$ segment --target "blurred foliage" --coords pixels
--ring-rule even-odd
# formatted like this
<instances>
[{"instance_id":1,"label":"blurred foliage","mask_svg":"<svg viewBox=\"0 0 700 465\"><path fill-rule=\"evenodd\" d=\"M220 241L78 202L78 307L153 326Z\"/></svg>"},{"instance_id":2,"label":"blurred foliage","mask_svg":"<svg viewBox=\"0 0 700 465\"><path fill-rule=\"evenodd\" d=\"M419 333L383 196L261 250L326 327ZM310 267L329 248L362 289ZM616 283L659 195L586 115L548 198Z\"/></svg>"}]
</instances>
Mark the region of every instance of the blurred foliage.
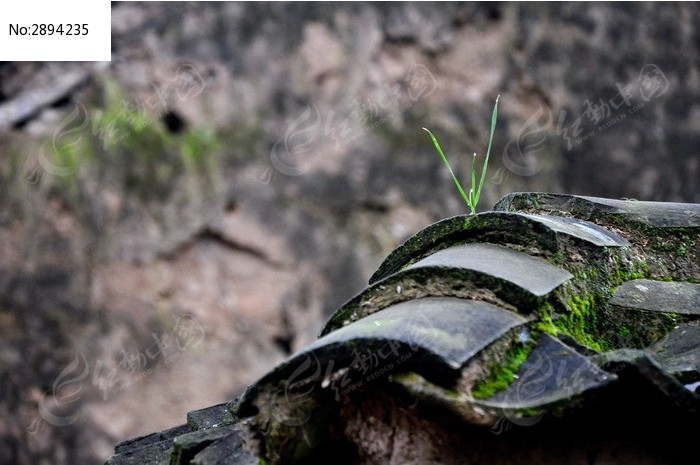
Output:
<instances>
[{"instance_id":1,"label":"blurred foliage","mask_svg":"<svg viewBox=\"0 0 700 465\"><path fill-rule=\"evenodd\" d=\"M214 130L206 128L198 128L187 131L182 138L181 155L184 162L186 171L197 173L206 173L211 176L211 165L212 154L219 153L220 147L220 143Z\"/></svg>"},{"instance_id":2,"label":"blurred foliage","mask_svg":"<svg viewBox=\"0 0 700 465\"><path fill-rule=\"evenodd\" d=\"M214 177L216 160L220 148L215 131L207 128L193 128L186 126L181 133L171 132L158 117L141 106L128 101L118 84L109 80L105 84L104 109L96 111L85 154L96 158L103 174L108 170L117 174L127 190L136 192L145 199L168 197L174 187L176 177L185 173L200 181L202 186L211 186L215 181Z\"/></svg>"},{"instance_id":3,"label":"blurred foliage","mask_svg":"<svg viewBox=\"0 0 700 465\"><path fill-rule=\"evenodd\" d=\"M216 187L217 166L221 157L222 142L218 133L213 128L193 127L183 123L181 131L169 130L161 117L141 104L130 100L119 84L111 80L103 82L95 104L88 109L78 105L72 113L67 116L56 131L51 141L44 146L42 167L57 179L62 187L74 200L83 183L90 181L111 185L117 184L128 193L132 193L145 201L165 201L177 186L179 178L184 175L205 193Z\"/></svg>"}]
</instances>

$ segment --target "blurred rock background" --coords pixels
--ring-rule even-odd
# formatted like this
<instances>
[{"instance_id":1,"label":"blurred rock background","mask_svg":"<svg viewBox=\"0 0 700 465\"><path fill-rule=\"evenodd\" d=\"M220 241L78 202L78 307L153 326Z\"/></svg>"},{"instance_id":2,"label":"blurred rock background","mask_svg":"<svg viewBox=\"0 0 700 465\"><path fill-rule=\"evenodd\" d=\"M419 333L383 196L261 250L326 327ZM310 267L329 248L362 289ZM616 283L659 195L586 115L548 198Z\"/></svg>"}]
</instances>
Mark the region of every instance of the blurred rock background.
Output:
<instances>
[{"instance_id":1,"label":"blurred rock background","mask_svg":"<svg viewBox=\"0 0 700 465\"><path fill-rule=\"evenodd\" d=\"M700 76L698 72L698 6L694 4L366 4L112 3L112 63L0 63L0 416L0 464L100 464L117 441L182 423L186 412L230 399L290 353L311 342L326 316L363 287L382 258L402 240L433 221L467 211L422 127L433 129L464 180L473 150L483 158L493 100L501 94L499 119L481 209L512 191L535 190L666 201L700 202Z\"/></svg>"}]
</instances>

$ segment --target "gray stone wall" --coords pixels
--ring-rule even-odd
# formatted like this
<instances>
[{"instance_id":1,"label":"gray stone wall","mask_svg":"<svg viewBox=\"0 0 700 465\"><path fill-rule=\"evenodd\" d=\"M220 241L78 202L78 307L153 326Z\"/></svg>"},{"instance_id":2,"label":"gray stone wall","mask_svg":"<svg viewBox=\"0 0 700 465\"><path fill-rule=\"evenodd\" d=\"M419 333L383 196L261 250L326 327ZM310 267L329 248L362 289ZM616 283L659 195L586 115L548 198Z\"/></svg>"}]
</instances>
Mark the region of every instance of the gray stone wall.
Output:
<instances>
[{"instance_id":1,"label":"gray stone wall","mask_svg":"<svg viewBox=\"0 0 700 465\"><path fill-rule=\"evenodd\" d=\"M699 202L697 6L682 4L564 5L477 4L204 4L114 3L112 64L0 63L0 249L0 354L3 366L0 414L12 420L0 429L0 463L90 463L107 455L116 441L176 424L184 412L229 399L291 352L309 344L330 312L361 289L382 258L404 239L434 220L466 211L422 127L433 129L464 179L471 152L484 152L493 100L501 94L499 119L481 210L511 191L547 191L668 201ZM204 339L178 339L186 350L154 354L154 338L177 337L182 324L195 321ZM23 97L37 94L45 98L17 121L11 118ZM56 94L56 82L69 75L75 77Z\"/></svg>"}]
</instances>

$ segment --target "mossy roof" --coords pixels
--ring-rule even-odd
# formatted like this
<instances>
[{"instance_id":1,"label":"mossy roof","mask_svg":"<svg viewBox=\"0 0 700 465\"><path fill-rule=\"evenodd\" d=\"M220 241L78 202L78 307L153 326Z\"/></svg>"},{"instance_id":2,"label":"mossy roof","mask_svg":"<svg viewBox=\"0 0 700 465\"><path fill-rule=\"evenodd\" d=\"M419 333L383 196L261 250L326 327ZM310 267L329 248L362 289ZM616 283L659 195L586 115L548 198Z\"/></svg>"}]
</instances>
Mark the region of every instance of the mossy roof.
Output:
<instances>
[{"instance_id":1,"label":"mossy roof","mask_svg":"<svg viewBox=\"0 0 700 465\"><path fill-rule=\"evenodd\" d=\"M339 397L351 398L357 385L380 387L389 382L403 384L412 395L437 399L438 405L473 414L463 416L465 422L491 415L537 416L566 415L588 398L625 395L618 387L632 375L687 411L700 411L700 312L697 267L700 262L700 205L618 200L558 194L515 193L499 201L494 212L450 218L434 224L416 234L390 254L371 279L371 286L338 310L315 343L290 358L249 387L242 399L189 413L187 424L118 445L107 464L249 464L277 461L290 442L281 437L294 431L279 410L303 415L306 408L333 410ZM478 386L489 397L476 399L471 392ZM328 433L320 426L314 434Z\"/></svg>"}]
</instances>

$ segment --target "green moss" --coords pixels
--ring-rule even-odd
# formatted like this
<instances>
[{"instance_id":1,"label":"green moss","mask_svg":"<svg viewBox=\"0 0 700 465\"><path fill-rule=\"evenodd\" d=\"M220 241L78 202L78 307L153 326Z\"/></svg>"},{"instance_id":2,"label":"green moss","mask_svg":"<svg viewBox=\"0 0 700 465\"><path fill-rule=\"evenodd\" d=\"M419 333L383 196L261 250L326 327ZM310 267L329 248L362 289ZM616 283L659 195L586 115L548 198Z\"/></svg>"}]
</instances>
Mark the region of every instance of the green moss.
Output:
<instances>
[{"instance_id":1,"label":"green moss","mask_svg":"<svg viewBox=\"0 0 700 465\"><path fill-rule=\"evenodd\" d=\"M557 249L555 253L551 256L556 265L557 264L561 264L566 263L566 259L562 250L558 249Z\"/></svg>"},{"instance_id":2,"label":"green moss","mask_svg":"<svg viewBox=\"0 0 700 465\"><path fill-rule=\"evenodd\" d=\"M490 376L484 381L477 383L472 391L472 396L476 399L486 399L491 397L495 394L506 389L515 379L519 368L527 359L533 347L533 343L516 342L506 353L501 363L494 364L492 368Z\"/></svg>"},{"instance_id":3,"label":"green moss","mask_svg":"<svg viewBox=\"0 0 700 465\"><path fill-rule=\"evenodd\" d=\"M609 249L602 251L596 251L579 264L570 262L564 264L574 275L574 279L557 290L556 294L537 309L538 321L530 325L531 329L548 333L553 336L567 334L582 344L600 352L621 348L640 348L645 347L662 337L678 318L674 315L675 321L650 312L642 313L616 310L609 307L609 302L617 287L628 281L642 278L668 280L673 278L664 273L664 268L659 268L655 261L658 256L629 249Z\"/></svg>"},{"instance_id":4,"label":"green moss","mask_svg":"<svg viewBox=\"0 0 700 465\"><path fill-rule=\"evenodd\" d=\"M599 278L599 274L598 269L593 267L589 267L578 271L575 275L576 279L586 282L590 281L594 281Z\"/></svg>"},{"instance_id":5,"label":"green moss","mask_svg":"<svg viewBox=\"0 0 700 465\"><path fill-rule=\"evenodd\" d=\"M643 310L625 309L625 311L615 312L609 318L611 328L617 328L616 338L620 346L641 349L647 347L662 338L677 326L677 325L690 320L682 315L658 312L651 312ZM629 328L628 332L623 328Z\"/></svg>"},{"instance_id":6,"label":"green moss","mask_svg":"<svg viewBox=\"0 0 700 465\"><path fill-rule=\"evenodd\" d=\"M566 303L570 312L561 316L554 321L554 325L563 332L572 336L579 342L599 352L605 351L610 349L609 345L594 336L598 332L599 324L596 299L594 295L583 295L574 297Z\"/></svg>"},{"instance_id":7,"label":"green moss","mask_svg":"<svg viewBox=\"0 0 700 465\"><path fill-rule=\"evenodd\" d=\"M636 279L642 279L647 277L651 274L649 266L647 263L639 262L634 269L622 268L616 268L610 277L610 281L613 286L617 286L625 282Z\"/></svg>"},{"instance_id":8,"label":"green moss","mask_svg":"<svg viewBox=\"0 0 700 465\"><path fill-rule=\"evenodd\" d=\"M117 183L127 191L146 201L167 199L178 186L178 179L183 176L194 179L201 190L209 190L214 186L220 171L218 167L223 139L220 133L211 128L184 126L181 132L176 133L170 132L157 113L143 103L132 99L115 80L106 80L99 83L95 102L88 109L84 125L67 129L46 144L46 155L57 168L54 177L67 198L77 205L85 194L87 180L105 184Z\"/></svg>"},{"instance_id":9,"label":"green moss","mask_svg":"<svg viewBox=\"0 0 700 465\"><path fill-rule=\"evenodd\" d=\"M554 323L552 317L554 311L552 305L548 302L544 302L537 311L538 315L538 320L530 325L531 330L539 332L543 332L555 337L559 334L560 331Z\"/></svg>"},{"instance_id":10,"label":"green moss","mask_svg":"<svg viewBox=\"0 0 700 465\"><path fill-rule=\"evenodd\" d=\"M518 410L519 413L526 417L534 417L539 415L543 413L543 410L541 409L529 407L527 408L523 408Z\"/></svg>"},{"instance_id":11,"label":"green moss","mask_svg":"<svg viewBox=\"0 0 700 465\"><path fill-rule=\"evenodd\" d=\"M334 405L333 394L322 390L314 390L312 395L291 391L279 384L267 386L259 393L255 403L259 413L250 421L253 428L264 433L261 439L261 458L269 463L302 463L303 459L313 452L315 447L327 440L337 420L337 411L330 407Z\"/></svg>"},{"instance_id":12,"label":"green moss","mask_svg":"<svg viewBox=\"0 0 700 465\"><path fill-rule=\"evenodd\" d=\"M393 374L390 378L391 382L398 384L409 391L411 395L422 399L427 400L448 406L452 406L457 401L461 400L462 396L458 391L439 385L427 380L420 375L414 372L402 372L404 373Z\"/></svg>"},{"instance_id":13,"label":"green moss","mask_svg":"<svg viewBox=\"0 0 700 465\"><path fill-rule=\"evenodd\" d=\"M183 136L180 146L180 151L186 167L188 171L193 172L207 171L209 168L208 161L213 154L218 152L219 148L219 144L215 132L208 128L197 128L186 132Z\"/></svg>"},{"instance_id":14,"label":"green moss","mask_svg":"<svg viewBox=\"0 0 700 465\"><path fill-rule=\"evenodd\" d=\"M606 334L603 330L607 325L599 310L600 302L602 298L602 293L575 296L565 303L569 312L562 314L555 314L553 306L549 303L543 304L537 311L539 316L538 321L530 325L533 330L544 332L556 337L560 334L566 334L576 339L579 343L587 346L596 351L601 352L613 350L615 343L602 335Z\"/></svg>"},{"instance_id":15,"label":"green moss","mask_svg":"<svg viewBox=\"0 0 700 465\"><path fill-rule=\"evenodd\" d=\"M653 251L660 252L668 252L676 254L682 257L685 257L690 249L694 241L694 234L688 234L688 230L685 228L668 228L662 232L656 232L651 239L650 244Z\"/></svg>"},{"instance_id":16,"label":"green moss","mask_svg":"<svg viewBox=\"0 0 700 465\"><path fill-rule=\"evenodd\" d=\"M651 272L651 271L650 267L648 263L643 261L637 263L638 271L637 269L636 273L644 276L650 276Z\"/></svg>"},{"instance_id":17,"label":"green moss","mask_svg":"<svg viewBox=\"0 0 700 465\"><path fill-rule=\"evenodd\" d=\"M604 352L620 348L631 348L642 349L659 340L676 326L688 319L682 315L630 309L611 309L606 304L608 298L603 290L593 293L584 293L573 297L565 302L566 308L556 313L551 303L545 303L537 310L538 320L530 325L531 330L545 332L555 337L561 334L569 335L579 343L599 352Z\"/></svg>"}]
</instances>

